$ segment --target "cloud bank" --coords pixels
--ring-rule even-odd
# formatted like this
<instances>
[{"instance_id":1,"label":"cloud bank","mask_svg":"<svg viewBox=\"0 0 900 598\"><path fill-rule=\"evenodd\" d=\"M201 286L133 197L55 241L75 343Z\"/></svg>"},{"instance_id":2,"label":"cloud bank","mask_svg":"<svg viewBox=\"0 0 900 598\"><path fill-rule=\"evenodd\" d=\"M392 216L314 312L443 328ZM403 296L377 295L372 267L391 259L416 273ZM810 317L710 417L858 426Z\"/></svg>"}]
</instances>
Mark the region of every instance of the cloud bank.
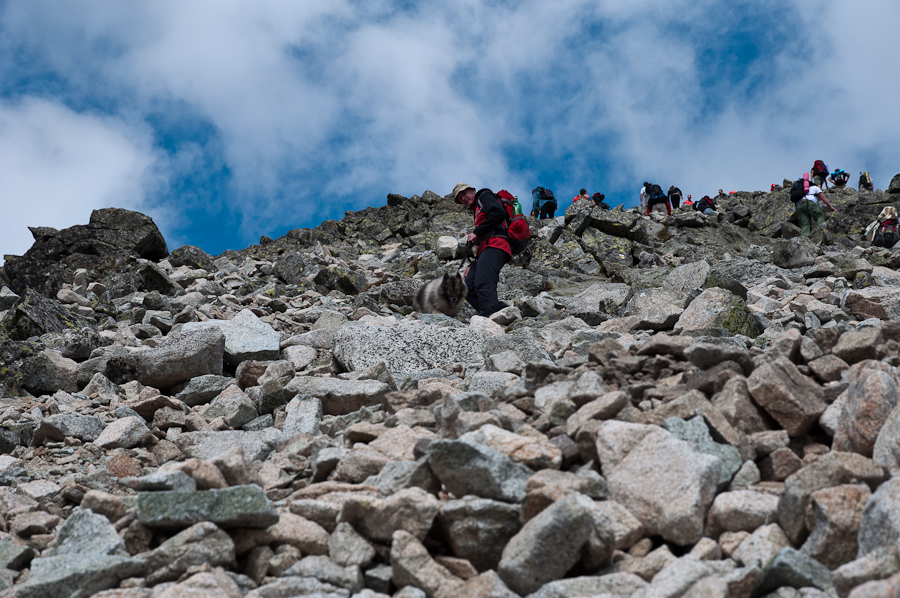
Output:
<instances>
[{"instance_id":1,"label":"cloud bank","mask_svg":"<svg viewBox=\"0 0 900 598\"><path fill-rule=\"evenodd\" d=\"M836 0L732 2L669 0L464 1L450 5L434 1L192 2L149 0L115 4L93 0L71 0L48 9L27 0L9 0L0 7L0 154L5 174L0 183L10 215L1 226L4 253L23 253L31 243L26 225L65 226L86 222L90 209L113 205L141 210L154 216L172 247L189 242L215 253L343 215L345 210L383 204L386 193L448 192L459 179L528 196L535 185L551 186L564 199L584 187L605 193L609 201L634 205L642 180L675 185L696 196L723 189L762 189L805 171L817 157L849 172L869 170L883 189L897 169L900 117L893 106L900 79L886 57L897 56L900 43L889 27L900 19L900 6L891 0L873 0L851 6Z\"/></svg>"}]
</instances>

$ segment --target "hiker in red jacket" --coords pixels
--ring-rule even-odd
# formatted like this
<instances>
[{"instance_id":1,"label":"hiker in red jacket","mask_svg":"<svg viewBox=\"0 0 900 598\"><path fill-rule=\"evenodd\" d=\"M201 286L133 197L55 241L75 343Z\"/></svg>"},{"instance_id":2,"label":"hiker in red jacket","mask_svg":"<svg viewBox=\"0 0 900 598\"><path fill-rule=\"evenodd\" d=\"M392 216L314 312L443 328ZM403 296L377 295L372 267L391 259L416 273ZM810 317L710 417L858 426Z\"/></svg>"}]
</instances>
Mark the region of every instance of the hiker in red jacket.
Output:
<instances>
[{"instance_id":1,"label":"hiker in red jacket","mask_svg":"<svg viewBox=\"0 0 900 598\"><path fill-rule=\"evenodd\" d=\"M509 305L498 299L497 288L501 268L513 257L509 241L503 233L503 226L506 222L508 213L498 198L489 188L477 191L466 183L458 183L454 188L452 194L453 201L465 207L474 213L474 231L467 236L467 241L476 245L476 258L466 272L464 279L468 292L466 299L481 316L487 317Z\"/></svg>"}]
</instances>

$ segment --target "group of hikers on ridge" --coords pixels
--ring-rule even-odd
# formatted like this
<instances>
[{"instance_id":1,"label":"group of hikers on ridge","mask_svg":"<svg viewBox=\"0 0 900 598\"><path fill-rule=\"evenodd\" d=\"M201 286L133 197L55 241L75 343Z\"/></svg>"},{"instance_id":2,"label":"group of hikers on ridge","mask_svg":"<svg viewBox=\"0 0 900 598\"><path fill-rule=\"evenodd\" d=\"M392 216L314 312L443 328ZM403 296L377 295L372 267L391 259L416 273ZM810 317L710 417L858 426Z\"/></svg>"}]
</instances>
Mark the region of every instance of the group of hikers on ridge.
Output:
<instances>
[{"instance_id":1,"label":"group of hikers on ridge","mask_svg":"<svg viewBox=\"0 0 900 598\"><path fill-rule=\"evenodd\" d=\"M474 229L467 236L467 259L469 246L475 246L475 258L461 278L465 288L459 294L458 283L451 283L446 274L439 285L437 280L427 285L430 292L437 295L452 287L457 294L449 304L458 312L457 301L465 299L484 318L509 306L498 298L497 288L502 267L527 246L531 234L518 199L504 189L496 192L486 188L478 190L466 183L457 183L452 192L452 200L473 213ZM822 206L833 212L837 211L823 191L829 181L837 188L845 187L849 176L841 169L829 172L823 161L816 160L812 170L796 181L790 191L802 235L806 236L826 222ZM715 199L707 195L695 202L672 184L666 194L659 185L645 181L639 195L640 209L648 216L654 213L672 214L672 210L695 210L712 217L717 211L717 200L728 195L720 188ZM900 224L895 207L887 206L865 231L865 236L873 245L891 247L900 239ZM531 216L538 219L554 218L558 203L552 190L539 186L532 190ZM592 201L601 209L609 210L610 206L604 202L605 196L598 192L590 196L585 188L581 188L571 202ZM860 190L873 188L867 171L860 176ZM441 301L422 301L423 305L440 305ZM458 272L453 278L460 279Z\"/></svg>"},{"instance_id":2,"label":"group of hikers on ridge","mask_svg":"<svg viewBox=\"0 0 900 598\"><path fill-rule=\"evenodd\" d=\"M552 190L539 186L532 191L532 205L531 216L539 219L554 218L558 203ZM598 192L589 197L586 189L581 188L578 195L573 198L573 204L581 200L593 201L598 207L608 211L611 207L604 202L605 196Z\"/></svg>"}]
</instances>

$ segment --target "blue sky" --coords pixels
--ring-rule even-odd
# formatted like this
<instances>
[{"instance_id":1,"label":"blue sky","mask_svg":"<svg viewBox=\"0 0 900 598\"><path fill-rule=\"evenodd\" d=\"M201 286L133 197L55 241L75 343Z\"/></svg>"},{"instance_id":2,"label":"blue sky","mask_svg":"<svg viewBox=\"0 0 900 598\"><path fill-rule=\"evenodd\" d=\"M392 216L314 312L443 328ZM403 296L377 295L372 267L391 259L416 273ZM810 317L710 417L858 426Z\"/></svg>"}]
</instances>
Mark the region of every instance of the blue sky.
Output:
<instances>
[{"instance_id":1,"label":"blue sky","mask_svg":"<svg viewBox=\"0 0 900 598\"><path fill-rule=\"evenodd\" d=\"M115 205L151 214L173 249L188 242L215 254L343 216L344 211L385 204L386 194L448 193L456 182L507 189L523 198L538 184L554 189L565 204L583 187L606 194L608 203L636 204L642 180L677 186L695 196L726 190L756 190L801 174L817 158L849 172L870 171L880 189L900 170L899 40L892 28L900 19L897 0L730 0L516 0L404 1L372 0L131 0L0 0L0 190L5 208L0 224L0 254L23 254L33 242L27 226L65 227L87 223L91 210Z\"/></svg>"}]
</instances>

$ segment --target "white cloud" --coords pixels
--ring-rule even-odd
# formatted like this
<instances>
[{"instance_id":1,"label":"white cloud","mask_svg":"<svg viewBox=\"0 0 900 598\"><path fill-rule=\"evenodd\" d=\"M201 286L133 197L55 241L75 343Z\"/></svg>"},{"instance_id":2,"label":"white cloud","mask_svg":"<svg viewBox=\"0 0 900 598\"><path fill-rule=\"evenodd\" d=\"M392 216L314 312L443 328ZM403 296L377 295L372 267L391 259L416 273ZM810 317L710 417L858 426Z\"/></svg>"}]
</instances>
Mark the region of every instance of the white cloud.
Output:
<instances>
[{"instance_id":1,"label":"white cloud","mask_svg":"<svg viewBox=\"0 0 900 598\"><path fill-rule=\"evenodd\" d=\"M21 256L34 242L26 226L44 226L62 228L78 224L86 224L93 209L115 206L154 212L145 201L145 193L153 186L152 176L155 160L147 135L126 128L117 120L76 113L62 105L42 100L31 99L18 103L0 102L0 159L3 175L0 179L0 194L4 199L4 216L0 221L0 237L3 241L3 252Z\"/></svg>"}]
</instances>

